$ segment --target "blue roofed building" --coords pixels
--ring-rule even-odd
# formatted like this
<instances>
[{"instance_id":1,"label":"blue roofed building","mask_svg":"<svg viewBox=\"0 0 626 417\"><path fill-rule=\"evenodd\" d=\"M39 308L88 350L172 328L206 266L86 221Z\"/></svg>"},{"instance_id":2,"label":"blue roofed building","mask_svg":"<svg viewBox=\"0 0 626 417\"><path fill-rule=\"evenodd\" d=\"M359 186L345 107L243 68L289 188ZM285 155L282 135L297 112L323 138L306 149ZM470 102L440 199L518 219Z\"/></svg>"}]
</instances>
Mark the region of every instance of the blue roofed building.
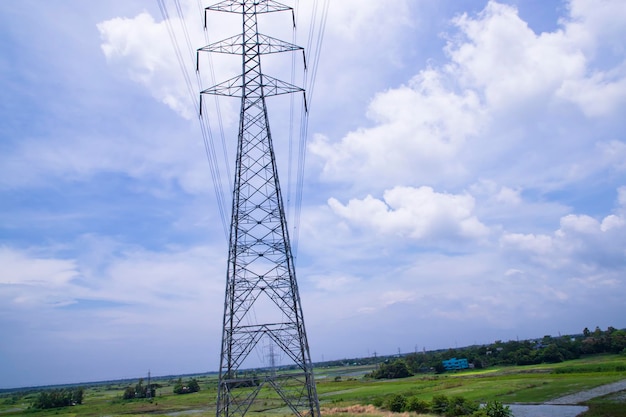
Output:
<instances>
[{"instance_id":1,"label":"blue roofed building","mask_svg":"<svg viewBox=\"0 0 626 417\"><path fill-rule=\"evenodd\" d=\"M467 369L469 368L469 364L467 359L463 359L451 358L452 359L442 361L443 366L447 370L458 370Z\"/></svg>"}]
</instances>

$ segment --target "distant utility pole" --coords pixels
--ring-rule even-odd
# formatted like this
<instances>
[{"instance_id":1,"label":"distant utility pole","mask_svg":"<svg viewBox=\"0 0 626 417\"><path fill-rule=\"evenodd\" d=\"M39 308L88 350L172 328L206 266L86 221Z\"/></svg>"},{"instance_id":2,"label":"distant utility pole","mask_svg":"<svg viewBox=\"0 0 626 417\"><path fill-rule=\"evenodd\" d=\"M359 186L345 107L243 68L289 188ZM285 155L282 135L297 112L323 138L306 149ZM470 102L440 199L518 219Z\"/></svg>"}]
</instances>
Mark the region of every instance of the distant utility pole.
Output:
<instances>
[{"instance_id":1,"label":"distant utility pole","mask_svg":"<svg viewBox=\"0 0 626 417\"><path fill-rule=\"evenodd\" d=\"M151 385L151 373L149 369L148 376L147 392L147 396L148 398L152 398L151 392L152 394Z\"/></svg>"},{"instance_id":2,"label":"distant utility pole","mask_svg":"<svg viewBox=\"0 0 626 417\"><path fill-rule=\"evenodd\" d=\"M202 91L200 95L216 95L241 98L241 102L232 208L217 404L217 417L242 417L249 411L286 407L297 416L319 417L320 413L287 225L269 122L266 97L304 91L302 89L261 72L261 59L264 54L303 51L302 47L259 33L257 18L264 13L287 12L294 16L292 8L271 0L225 0L206 8L204 12L222 12L242 15L242 33L198 49L202 52L240 55L242 59L242 71L240 75ZM258 351L263 345L271 347L269 368L260 369L253 359L265 356ZM291 370L282 373L275 363L274 348L280 349ZM256 399L263 389L273 389L278 395L274 397L263 395L263 401ZM255 372L243 374L240 370L256 368Z\"/></svg>"},{"instance_id":3,"label":"distant utility pole","mask_svg":"<svg viewBox=\"0 0 626 417\"><path fill-rule=\"evenodd\" d=\"M274 375L276 374L276 359L274 351L274 344L271 343L269 346L269 352L270 366L271 374Z\"/></svg>"}]
</instances>

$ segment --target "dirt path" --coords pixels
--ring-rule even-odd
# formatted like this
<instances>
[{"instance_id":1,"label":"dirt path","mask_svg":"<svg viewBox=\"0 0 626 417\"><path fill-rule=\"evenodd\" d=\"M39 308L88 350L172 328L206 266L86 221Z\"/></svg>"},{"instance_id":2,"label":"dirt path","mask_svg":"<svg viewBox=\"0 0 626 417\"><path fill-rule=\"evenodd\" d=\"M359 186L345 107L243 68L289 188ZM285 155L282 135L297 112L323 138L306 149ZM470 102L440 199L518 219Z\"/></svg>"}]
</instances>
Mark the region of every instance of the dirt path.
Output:
<instances>
[{"instance_id":1,"label":"dirt path","mask_svg":"<svg viewBox=\"0 0 626 417\"><path fill-rule=\"evenodd\" d=\"M606 395L617 392L626 390L626 380L622 380L617 382L597 387L592 389L561 397L548 401L544 404L538 405L530 405L518 404L510 405L510 408L513 413L514 417L575 417L587 410L586 406L576 405L582 402L587 401L593 398Z\"/></svg>"},{"instance_id":2,"label":"dirt path","mask_svg":"<svg viewBox=\"0 0 626 417\"><path fill-rule=\"evenodd\" d=\"M604 385L588 390L565 396L552 400L546 402L545 404L556 405L572 405L589 400L593 398L610 394L616 392L626 390L626 379L610 384Z\"/></svg>"},{"instance_id":3,"label":"dirt path","mask_svg":"<svg viewBox=\"0 0 626 417\"><path fill-rule=\"evenodd\" d=\"M512 412L514 417L575 417L589 409L585 406L561 405L529 405L515 404L509 406Z\"/></svg>"}]
</instances>

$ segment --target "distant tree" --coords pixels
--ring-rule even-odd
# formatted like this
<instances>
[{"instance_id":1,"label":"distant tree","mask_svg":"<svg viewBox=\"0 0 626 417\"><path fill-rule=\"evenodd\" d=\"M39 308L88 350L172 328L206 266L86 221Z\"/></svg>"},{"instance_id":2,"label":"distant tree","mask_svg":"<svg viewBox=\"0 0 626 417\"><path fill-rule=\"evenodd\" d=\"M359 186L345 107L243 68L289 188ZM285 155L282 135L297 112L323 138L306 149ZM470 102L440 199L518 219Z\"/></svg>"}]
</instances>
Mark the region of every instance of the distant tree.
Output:
<instances>
[{"instance_id":1,"label":"distant tree","mask_svg":"<svg viewBox=\"0 0 626 417\"><path fill-rule=\"evenodd\" d=\"M123 399L126 400L134 399L135 397L135 391L134 387L130 386L129 386L127 387L126 387L124 392L123 395Z\"/></svg>"},{"instance_id":2,"label":"distant tree","mask_svg":"<svg viewBox=\"0 0 626 417\"><path fill-rule=\"evenodd\" d=\"M183 392L183 387L182 378L179 378L175 383L173 387L173 392L177 394L182 394Z\"/></svg>"},{"instance_id":3,"label":"distant tree","mask_svg":"<svg viewBox=\"0 0 626 417\"><path fill-rule=\"evenodd\" d=\"M200 386L198 382L195 378L192 378L188 383L188 385L190 392L196 392L200 391Z\"/></svg>"},{"instance_id":4,"label":"distant tree","mask_svg":"<svg viewBox=\"0 0 626 417\"><path fill-rule=\"evenodd\" d=\"M622 330L618 330L611 333L610 338L610 351L614 353L619 353L626 349L626 331Z\"/></svg>"},{"instance_id":5,"label":"distant tree","mask_svg":"<svg viewBox=\"0 0 626 417\"><path fill-rule=\"evenodd\" d=\"M176 394L186 394L200 391L200 387L198 382L194 377L185 383L184 384L181 377L176 382L173 388L173 392Z\"/></svg>"},{"instance_id":6,"label":"distant tree","mask_svg":"<svg viewBox=\"0 0 626 417\"><path fill-rule=\"evenodd\" d=\"M596 327L594 331L590 333L587 328L583 333L585 336L580 346L580 352L585 354L608 353L618 353L626 347L626 336L623 330L618 330L610 325L605 332L598 327Z\"/></svg>"},{"instance_id":7,"label":"distant tree","mask_svg":"<svg viewBox=\"0 0 626 417\"><path fill-rule=\"evenodd\" d=\"M549 363L558 363L563 362L564 358L562 354L559 350L556 344L550 344L543 350L542 355L542 361Z\"/></svg>"},{"instance_id":8,"label":"distant tree","mask_svg":"<svg viewBox=\"0 0 626 417\"><path fill-rule=\"evenodd\" d=\"M144 380L140 379L134 387L130 386L126 387L124 392L122 398L126 400L135 399L150 398L154 398L156 395L156 384L144 385Z\"/></svg>"},{"instance_id":9,"label":"distant tree","mask_svg":"<svg viewBox=\"0 0 626 417\"><path fill-rule=\"evenodd\" d=\"M82 404L84 393L84 388L80 387L79 388L69 389L61 389L45 391L40 392L31 406L37 409L44 409L64 407Z\"/></svg>"},{"instance_id":10,"label":"distant tree","mask_svg":"<svg viewBox=\"0 0 626 417\"><path fill-rule=\"evenodd\" d=\"M445 367L442 362L438 362L434 367L435 371L435 373L440 374L445 372L446 371Z\"/></svg>"},{"instance_id":11,"label":"distant tree","mask_svg":"<svg viewBox=\"0 0 626 417\"><path fill-rule=\"evenodd\" d=\"M423 370L429 368L426 363L428 359L428 355L421 353L411 353L406 355L404 359L407 366L410 372L415 373L423 372Z\"/></svg>"},{"instance_id":12,"label":"distant tree","mask_svg":"<svg viewBox=\"0 0 626 417\"><path fill-rule=\"evenodd\" d=\"M407 366L405 360L398 359L394 361L389 363L383 363L379 365L378 369L372 372L371 376L376 379L390 379L403 378L408 377L412 375Z\"/></svg>"},{"instance_id":13,"label":"distant tree","mask_svg":"<svg viewBox=\"0 0 626 417\"><path fill-rule=\"evenodd\" d=\"M83 403L84 395L84 388L82 387L76 388L78 389L73 390L72 397L74 403L77 404L81 404Z\"/></svg>"},{"instance_id":14,"label":"distant tree","mask_svg":"<svg viewBox=\"0 0 626 417\"><path fill-rule=\"evenodd\" d=\"M147 387L143 385L143 378L138 381L138 382L135 387L135 398L146 398L147 396Z\"/></svg>"}]
</instances>

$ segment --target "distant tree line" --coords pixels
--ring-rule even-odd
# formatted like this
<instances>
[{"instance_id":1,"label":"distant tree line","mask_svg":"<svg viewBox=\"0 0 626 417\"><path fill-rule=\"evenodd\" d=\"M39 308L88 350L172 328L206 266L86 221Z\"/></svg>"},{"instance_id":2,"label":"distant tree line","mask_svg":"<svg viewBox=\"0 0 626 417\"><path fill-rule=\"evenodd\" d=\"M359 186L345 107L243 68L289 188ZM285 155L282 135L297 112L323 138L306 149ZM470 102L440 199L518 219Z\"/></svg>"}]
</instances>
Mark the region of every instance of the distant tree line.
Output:
<instances>
[{"instance_id":1,"label":"distant tree line","mask_svg":"<svg viewBox=\"0 0 626 417\"><path fill-rule=\"evenodd\" d=\"M604 331L597 326L594 331L584 328L582 335L552 337L547 335L540 339L508 342L497 341L493 344L430 352L418 353L411 353L398 358L388 358L367 376L378 379L397 378L407 377L419 373L433 372L440 373L446 372L442 362L452 358L467 358L469 363L478 368L500 365L527 365L545 363L557 363L567 360L576 359L583 355L607 353L621 353L626 354L626 330L618 330L613 327L609 327Z\"/></svg>"},{"instance_id":2,"label":"distant tree line","mask_svg":"<svg viewBox=\"0 0 626 417\"><path fill-rule=\"evenodd\" d=\"M80 387L79 388L47 390L39 393L32 404L32 407L36 409L46 409L77 405L82 404L84 395L84 388Z\"/></svg>"},{"instance_id":3,"label":"distant tree line","mask_svg":"<svg viewBox=\"0 0 626 417\"><path fill-rule=\"evenodd\" d=\"M176 382L172 391L176 394L185 394L192 393L200 391L200 386L198 382L195 378L192 378L183 384L182 379L183 378L179 378Z\"/></svg>"},{"instance_id":4,"label":"distant tree line","mask_svg":"<svg viewBox=\"0 0 626 417\"><path fill-rule=\"evenodd\" d=\"M125 400L137 399L150 398L155 398L157 385L155 384L144 385L144 380L141 378L135 386L130 386L126 387L122 397Z\"/></svg>"},{"instance_id":5,"label":"distant tree line","mask_svg":"<svg viewBox=\"0 0 626 417\"><path fill-rule=\"evenodd\" d=\"M460 396L449 397L445 395L437 395L433 397L431 401L423 400L416 396L406 396L402 394L393 394L375 400L373 405L396 413L405 412L415 412L419 414L431 413L448 417L459 416L486 417L509 417L513 415L509 407L503 405L497 401L489 402L482 408L475 402Z\"/></svg>"},{"instance_id":6,"label":"distant tree line","mask_svg":"<svg viewBox=\"0 0 626 417\"><path fill-rule=\"evenodd\" d=\"M408 377L413 375L413 372L410 371L406 361L398 359L399 360L390 361L380 364L377 369L370 373L368 376L375 379L390 379L403 378Z\"/></svg>"}]
</instances>

